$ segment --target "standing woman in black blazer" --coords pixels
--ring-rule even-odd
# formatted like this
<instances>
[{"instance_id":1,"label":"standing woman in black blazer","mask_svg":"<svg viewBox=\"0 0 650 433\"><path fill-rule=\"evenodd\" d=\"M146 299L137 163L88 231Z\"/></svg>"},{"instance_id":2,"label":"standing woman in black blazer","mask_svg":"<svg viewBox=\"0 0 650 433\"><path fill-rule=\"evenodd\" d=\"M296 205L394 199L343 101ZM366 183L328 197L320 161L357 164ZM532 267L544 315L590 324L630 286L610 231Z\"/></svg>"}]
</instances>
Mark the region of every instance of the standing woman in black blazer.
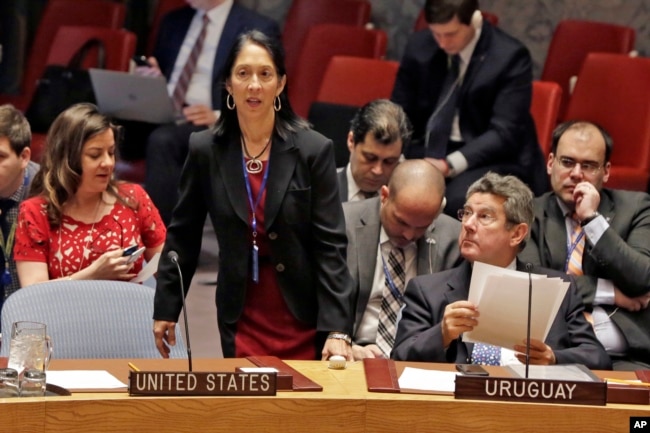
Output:
<instances>
[{"instance_id":1,"label":"standing woman in black blazer","mask_svg":"<svg viewBox=\"0 0 650 433\"><path fill-rule=\"evenodd\" d=\"M309 129L308 124L294 113L287 98L286 75L282 50L277 42L257 30L240 35L225 65L222 80L227 92L222 92L222 114L214 128L191 135L188 155L179 185L180 197L172 216L159 269L154 306L154 331L156 344L163 357L168 357L169 345L175 344L174 328L183 304L175 265L167 258L168 251L177 251L184 278L189 282L197 265L206 213L210 216L220 247L216 302L222 348L225 357L243 357L253 355L274 355L284 359L326 359L333 355L342 355L351 360L349 336L352 326L351 300L353 287L345 259L347 241L343 214L338 194L332 141Z\"/></svg>"}]
</instances>

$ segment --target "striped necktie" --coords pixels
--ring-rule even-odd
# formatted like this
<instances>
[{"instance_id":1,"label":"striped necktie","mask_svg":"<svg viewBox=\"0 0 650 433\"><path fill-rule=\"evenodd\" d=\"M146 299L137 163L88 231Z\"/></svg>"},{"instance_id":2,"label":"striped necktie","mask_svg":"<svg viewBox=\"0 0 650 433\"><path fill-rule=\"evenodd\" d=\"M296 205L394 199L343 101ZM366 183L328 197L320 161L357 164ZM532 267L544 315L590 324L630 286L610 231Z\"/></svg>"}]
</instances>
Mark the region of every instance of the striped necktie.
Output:
<instances>
[{"instance_id":1,"label":"striped necktie","mask_svg":"<svg viewBox=\"0 0 650 433\"><path fill-rule=\"evenodd\" d=\"M578 276L583 275L582 263L585 244L585 237L582 226L580 224L575 218L571 218L571 223L573 230L571 234L570 242L571 242L568 248L568 253L566 269L567 274Z\"/></svg>"},{"instance_id":2,"label":"striped necktie","mask_svg":"<svg viewBox=\"0 0 650 433\"><path fill-rule=\"evenodd\" d=\"M390 358L390 353L394 344L397 324L397 317L402 305L401 297L405 288L405 257L403 249L395 246L390 252L387 263L387 269L390 279L386 276L383 292L381 307L379 314L378 330L376 340L376 344L383 353L386 358ZM399 292L397 297L393 292L393 288ZM391 289L391 280L393 285Z\"/></svg>"},{"instance_id":3,"label":"striped necktie","mask_svg":"<svg viewBox=\"0 0 650 433\"><path fill-rule=\"evenodd\" d=\"M207 28L209 21L210 21L206 13L203 16L201 29L188 58L182 70L175 87L172 96L174 106L178 113L180 113L185 102L185 98L192 76L193 75L206 38Z\"/></svg>"}]
</instances>

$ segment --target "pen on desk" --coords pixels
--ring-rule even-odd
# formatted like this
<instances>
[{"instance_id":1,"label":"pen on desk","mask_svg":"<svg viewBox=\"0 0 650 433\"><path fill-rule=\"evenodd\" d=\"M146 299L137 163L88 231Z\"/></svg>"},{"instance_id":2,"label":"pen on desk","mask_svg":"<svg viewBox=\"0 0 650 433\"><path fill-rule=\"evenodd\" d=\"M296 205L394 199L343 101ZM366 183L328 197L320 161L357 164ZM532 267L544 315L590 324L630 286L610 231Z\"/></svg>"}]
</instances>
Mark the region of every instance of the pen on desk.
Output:
<instances>
[{"instance_id":1,"label":"pen on desk","mask_svg":"<svg viewBox=\"0 0 650 433\"><path fill-rule=\"evenodd\" d=\"M617 383L635 386L639 386L650 387L650 383L640 382L635 381L631 380L626 380L610 378L605 378L605 382Z\"/></svg>"},{"instance_id":2,"label":"pen on desk","mask_svg":"<svg viewBox=\"0 0 650 433\"><path fill-rule=\"evenodd\" d=\"M129 362L128 365L131 370L135 372L139 372L141 370L138 367L133 364L134 363Z\"/></svg>"}]
</instances>

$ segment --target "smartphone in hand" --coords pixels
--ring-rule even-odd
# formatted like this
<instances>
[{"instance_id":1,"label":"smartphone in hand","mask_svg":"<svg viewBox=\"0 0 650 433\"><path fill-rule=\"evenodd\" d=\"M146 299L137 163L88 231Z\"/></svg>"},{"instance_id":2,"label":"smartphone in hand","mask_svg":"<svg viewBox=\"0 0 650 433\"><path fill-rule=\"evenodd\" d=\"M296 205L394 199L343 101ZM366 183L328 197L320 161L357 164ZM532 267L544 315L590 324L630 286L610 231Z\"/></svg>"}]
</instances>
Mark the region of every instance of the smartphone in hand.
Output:
<instances>
[{"instance_id":1,"label":"smartphone in hand","mask_svg":"<svg viewBox=\"0 0 650 433\"><path fill-rule=\"evenodd\" d=\"M127 262L125 263L129 264L134 262L139 256L143 254L146 248L144 246L139 248L138 245L134 245L129 247L124 250L123 256L128 256Z\"/></svg>"},{"instance_id":2,"label":"smartphone in hand","mask_svg":"<svg viewBox=\"0 0 650 433\"><path fill-rule=\"evenodd\" d=\"M460 372L465 375L472 376L489 376L488 371L484 369L481 365L475 364L457 364L456 369Z\"/></svg>"},{"instance_id":3,"label":"smartphone in hand","mask_svg":"<svg viewBox=\"0 0 650 433\"><path fill-rule=\"evenodd\" d=\"M136 55L131 58L135 62L136 66L143 67L150 67L152 66L147 59L147 57L143 55Z\"/></svg>"}]
</instances>

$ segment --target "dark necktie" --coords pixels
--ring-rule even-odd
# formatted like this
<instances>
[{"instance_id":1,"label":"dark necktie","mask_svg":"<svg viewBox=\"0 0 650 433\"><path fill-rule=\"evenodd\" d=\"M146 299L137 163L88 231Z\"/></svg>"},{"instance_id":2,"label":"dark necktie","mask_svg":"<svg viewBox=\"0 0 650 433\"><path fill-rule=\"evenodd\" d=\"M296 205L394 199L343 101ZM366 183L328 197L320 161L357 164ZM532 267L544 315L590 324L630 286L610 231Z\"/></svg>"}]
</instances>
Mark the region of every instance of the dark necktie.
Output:
<instances>
[{"instance_id":1,"label":"dark necktie","mask_svg":"<svg viewBox=\"0 0 650 433\"><path fill-rule=\"evenodd\" d=\"M197 63L203 47L207 31L207 27L209 20L207 14L204 14L201 29L188 58L181 72L173 92L172 97L176 110L180 113L184 103L189 84L196 68Z\"/></svg>"},{"instance_id":2,"label":"dark necktie","mask_svg":"<svg viewBox=\"0 0 650 433\"><path fill-rule=\"evenodd\" d=\"M378 194L378 192L376 191L364 191L360 190L360 192L361 196L365 199L376 197Z\"/></svg>"},{"instance_id":3,"label":"dark necktie","mask_svg":"<svg viewBox=\"0 0 650 433\"><path fill-rule=\"evenodd\" d=\"M457 105L457 98L459 91L459 68L460 60L459 55L454 55L449 58L449 67L439 95L435 110L430 117L427 123L425 156L438 159L445 159L447 152L447 148L453 120Z\"/></svg>"}]
</instances>

